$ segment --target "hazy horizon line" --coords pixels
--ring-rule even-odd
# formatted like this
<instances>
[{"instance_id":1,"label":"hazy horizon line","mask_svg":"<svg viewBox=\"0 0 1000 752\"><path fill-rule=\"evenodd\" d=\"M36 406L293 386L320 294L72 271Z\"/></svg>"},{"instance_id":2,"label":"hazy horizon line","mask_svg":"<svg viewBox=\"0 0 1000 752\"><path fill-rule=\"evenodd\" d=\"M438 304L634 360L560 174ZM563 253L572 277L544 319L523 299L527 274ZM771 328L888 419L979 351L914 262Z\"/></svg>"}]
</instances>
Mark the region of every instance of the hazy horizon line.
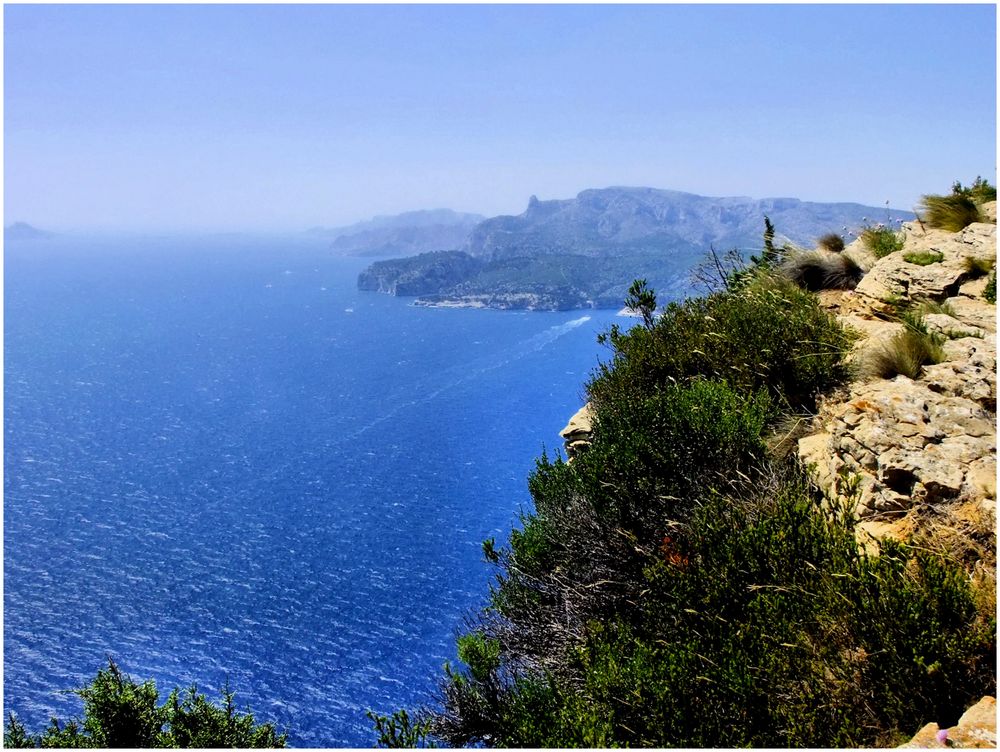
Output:
<instances>
[{"instance_id":1,"label":"hazy horizon line","mask_svg":"<svg viewBox=\"0 0 1000 752\"><path fill-rule=\"evenodd\" d=\"M20 217L4 220L5 231L14 225L23 224L38 230L59 235L91 235L114 234L137 235L161 234L176 235L270 235L293 236L341 229L382 218L389 218L410 213L446 210L461 214L476 214L488 219L504 216L519 216L526 211L531 197L542 201L561 201L572 200L584 192L614 189L647 189L679 193L713 199L747 198L753 200L770 200L791 199L809 203L832 204L855 204L883 210L915 212L916 206L907 208L870 203L857 199L825 199L795 196L790 194L758 196L738 193L698 193L694 191L645 185L612 184L608 186L583 188L569 196L541 197L531 194L524 199L522 211L509 213L492 213L488 211L444 206L421 207L417 206L397 211L383 211L358 218L338 221L317 221L290 226L208 225L172 226L97 223L90 225L67 225Z\"/></svg>"}]
</instances>

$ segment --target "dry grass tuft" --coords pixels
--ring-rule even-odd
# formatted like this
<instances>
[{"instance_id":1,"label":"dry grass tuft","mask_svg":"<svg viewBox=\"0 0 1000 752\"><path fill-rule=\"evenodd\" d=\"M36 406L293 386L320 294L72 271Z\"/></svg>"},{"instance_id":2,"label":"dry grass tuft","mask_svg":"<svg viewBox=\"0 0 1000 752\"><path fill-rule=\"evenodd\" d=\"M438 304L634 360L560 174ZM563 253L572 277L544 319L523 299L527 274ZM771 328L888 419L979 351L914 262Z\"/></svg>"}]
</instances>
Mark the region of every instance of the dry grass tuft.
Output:
<instances>
[{"instance_id":1,"label":"dry grass tuft","mask_svg":"<svg viewBox=\"0 0 1000 752\"><path fill-rule=\"evenodd\" d=\"M995 265L994 260L987 258L978 258L969 256L965 258L964 262L965 270L970 279L977 279L987 275L992 271Z\"/></svg>"},{"instance_id":2,"label":"dry grass tuft","mask_svg":"<svg viewBox=\"0 0 1000 752\"><path fill-rule=\"evenodd\" d=\"M824 235L817 240L817 248L833 253L841 253L845 248L845 244L844 240L840 235L831 232Z\"/></svg>"},{"instance_id":3,"label":"dry grass tuft","mask_svg":"<svg viewBox=\"0 0 1000 752\"><path fill-rule=\"evenodd\" d=\"M943 339L938 335L928 332L919 315L907 313L902 318L907 328L886 342L869 350L860 365L861 375L867 378L881 378L888 379L898 375L904 375L911 379L919 378L923 365L940 363L944 360Z\"/></svg>"},{"instance_id":4,"label":"dry grass tuft","mask_svg":"<svg viewBox=\"0 0 1000 752\"><path fill-rule=\"evenodd\" d=\"M853 290L863 277L865 273L856 262L844 255L818 252L800 252L789 257L779 268L780 274L800 287L813 291L832 289Z\"/></svg>"},{"instance_id":5,"label":"dry grass tuft","mask_svg":"<svg viewBox=\"0 0 1000 752\"><path fill-rule=\"evenodd\" d=\"M974 201L969 196L958 194L946 195L927 195L923 196L920 207L924 222L931 227L954 232L958 232L974 222L982 221L979 209Z\"/></svg>"}]
</instances>

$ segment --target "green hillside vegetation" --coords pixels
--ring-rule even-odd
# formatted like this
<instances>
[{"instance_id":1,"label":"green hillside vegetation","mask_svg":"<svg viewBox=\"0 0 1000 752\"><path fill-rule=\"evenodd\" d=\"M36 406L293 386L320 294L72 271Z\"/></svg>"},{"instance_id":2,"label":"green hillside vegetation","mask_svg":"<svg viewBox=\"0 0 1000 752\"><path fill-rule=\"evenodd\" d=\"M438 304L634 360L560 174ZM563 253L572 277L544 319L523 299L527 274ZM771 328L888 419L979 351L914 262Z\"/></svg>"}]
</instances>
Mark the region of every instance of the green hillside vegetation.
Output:
<instances>
[{"instance_id":1,"label":"green hillside vegetation","mask_svg":"<svg viewBox=\"0 0 1000 752\"><path fill-rule=\"evenodd\" d=\"M94 680L87 686L74 692L84 700L84 717L63 721L53 718L48 728L41 734L30 734L14 714L10 715L5 726L4 747L117 748L266 748L285 747L286 736L269 723L258 724L251 713L240 713L235 706L235 694L227 686L223 689L221 705L211 702L193 686L183 691L174 688L161 706L158 691L151 680L138 685L109 659L108 666L99 670Z\"/></svg>"},{"instance_id":2,"label":"green hillside vegetation","mask_svg":"<svg viewBox=\"0 0 1000 752\"><path fill-rule=\"evenodd\" d=\"M437 706L372 718L384 746L451 745L597 747L865 746L898 744L931 719L950 726L973 699L995 691L995 614L976 607L977 597L962 569L925 548L884 541L880 555L869 554L856 543L851 516L824 503L800 466L766 449L780 422L815 407L817 396L847 379L844 357L851 340L810 293L769 268L781 259L766 252L753 269L736 271L722 291L655 310L655 295L640 282L631 288L628 303L641 314L643 323L625 332L614 326L602 338L612 353L586 386L596 416L592 443L569 463L543 454L528 482L534 505L504 546L486 540L483 553L496 569L489 602L457 642L462 666L446 666Z\"/></svg>"}]
</instances>

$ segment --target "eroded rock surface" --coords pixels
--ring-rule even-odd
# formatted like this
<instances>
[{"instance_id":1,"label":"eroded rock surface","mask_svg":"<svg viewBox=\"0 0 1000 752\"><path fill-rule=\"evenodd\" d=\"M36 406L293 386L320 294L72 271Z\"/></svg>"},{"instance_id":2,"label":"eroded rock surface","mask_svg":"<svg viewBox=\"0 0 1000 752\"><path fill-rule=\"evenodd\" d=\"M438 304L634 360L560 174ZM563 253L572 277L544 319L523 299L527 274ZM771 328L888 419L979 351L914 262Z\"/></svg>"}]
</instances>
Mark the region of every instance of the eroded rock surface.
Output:
<instances>
[{"instance_id":1,"label":"eroded rock surface","mask_svg":"<svg viewBox=\"0 0 1000 752\"><path fill-rule=\"evenodd\" d=\"M975 510L977 527L992 529L996 504L996 307L981 298L986 279L974 278L967 258L996 260L996 225L977 222L958 233L922 228L917 222L904 225L904 249L876 261L857 241L844 251L871 268L856 290L823 297L825 307L860 335L850 358L863 367L866 352L889 345L905 326L891 319L894 309L928 300L941 304L924 312L923 320L928 330L943 339L943 361L925 365L915 380L900 374L888 379L865 376L862 368L844 396L826 401L814 422L815 432L799 441L799 454L829 498L852 506L860 520L859 535L866 538L905 537L931 518L942 519L960 510ZM941 254L941 261L923 266L905 261L906 253L932 251ZM992 544L991 565L995 565L995 540Z\"/></svg>"},{"instance_id":2,"label":"eroded rock surface","mask_svg":"<svg viewBox=\"0 0 1000 752\"><path fill-rule=\"evenodd\" d=\"M593 417L590 403L587 403L571 417L567 425L560 431L560 435L563 439L567 456L570 460L581 450L588 446L591 438Z\"/></svg>"}]
</instances>

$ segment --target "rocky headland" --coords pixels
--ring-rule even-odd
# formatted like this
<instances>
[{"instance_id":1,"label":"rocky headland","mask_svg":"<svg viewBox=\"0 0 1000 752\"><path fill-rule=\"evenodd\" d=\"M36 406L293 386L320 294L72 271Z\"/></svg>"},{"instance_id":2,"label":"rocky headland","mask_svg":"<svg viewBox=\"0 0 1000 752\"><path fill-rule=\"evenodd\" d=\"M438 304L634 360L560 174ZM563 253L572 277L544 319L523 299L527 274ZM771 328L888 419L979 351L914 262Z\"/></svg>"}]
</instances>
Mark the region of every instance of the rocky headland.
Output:
<instances>
[{"instance_id":1,"label":"rocky headland","mask_svg":"<svg viewBox=\"0 0 1000 752\"><path fill-rule=\"evenodd\" d=\"M484 220L469 231L463 244L447 256L435 253L378 262L360 274L359 289L417 298L417 305L543 310L620 307L630 283L637 278L647 279L663 300L681 298L690 292L690 270L713 248L724 250L734 247L753 250L759 246L762 216L770 216L786 240L799 244L811 244L819 234L832 228L856 228L876 213L893 221L911 219L913 213L848 203L814 203L790 198L708 197L677 191L648 188L616 187L581 191L574 199L540 200L532 196L525 211L517 216L499 216Z\"/></svg>"}]
</instances>

